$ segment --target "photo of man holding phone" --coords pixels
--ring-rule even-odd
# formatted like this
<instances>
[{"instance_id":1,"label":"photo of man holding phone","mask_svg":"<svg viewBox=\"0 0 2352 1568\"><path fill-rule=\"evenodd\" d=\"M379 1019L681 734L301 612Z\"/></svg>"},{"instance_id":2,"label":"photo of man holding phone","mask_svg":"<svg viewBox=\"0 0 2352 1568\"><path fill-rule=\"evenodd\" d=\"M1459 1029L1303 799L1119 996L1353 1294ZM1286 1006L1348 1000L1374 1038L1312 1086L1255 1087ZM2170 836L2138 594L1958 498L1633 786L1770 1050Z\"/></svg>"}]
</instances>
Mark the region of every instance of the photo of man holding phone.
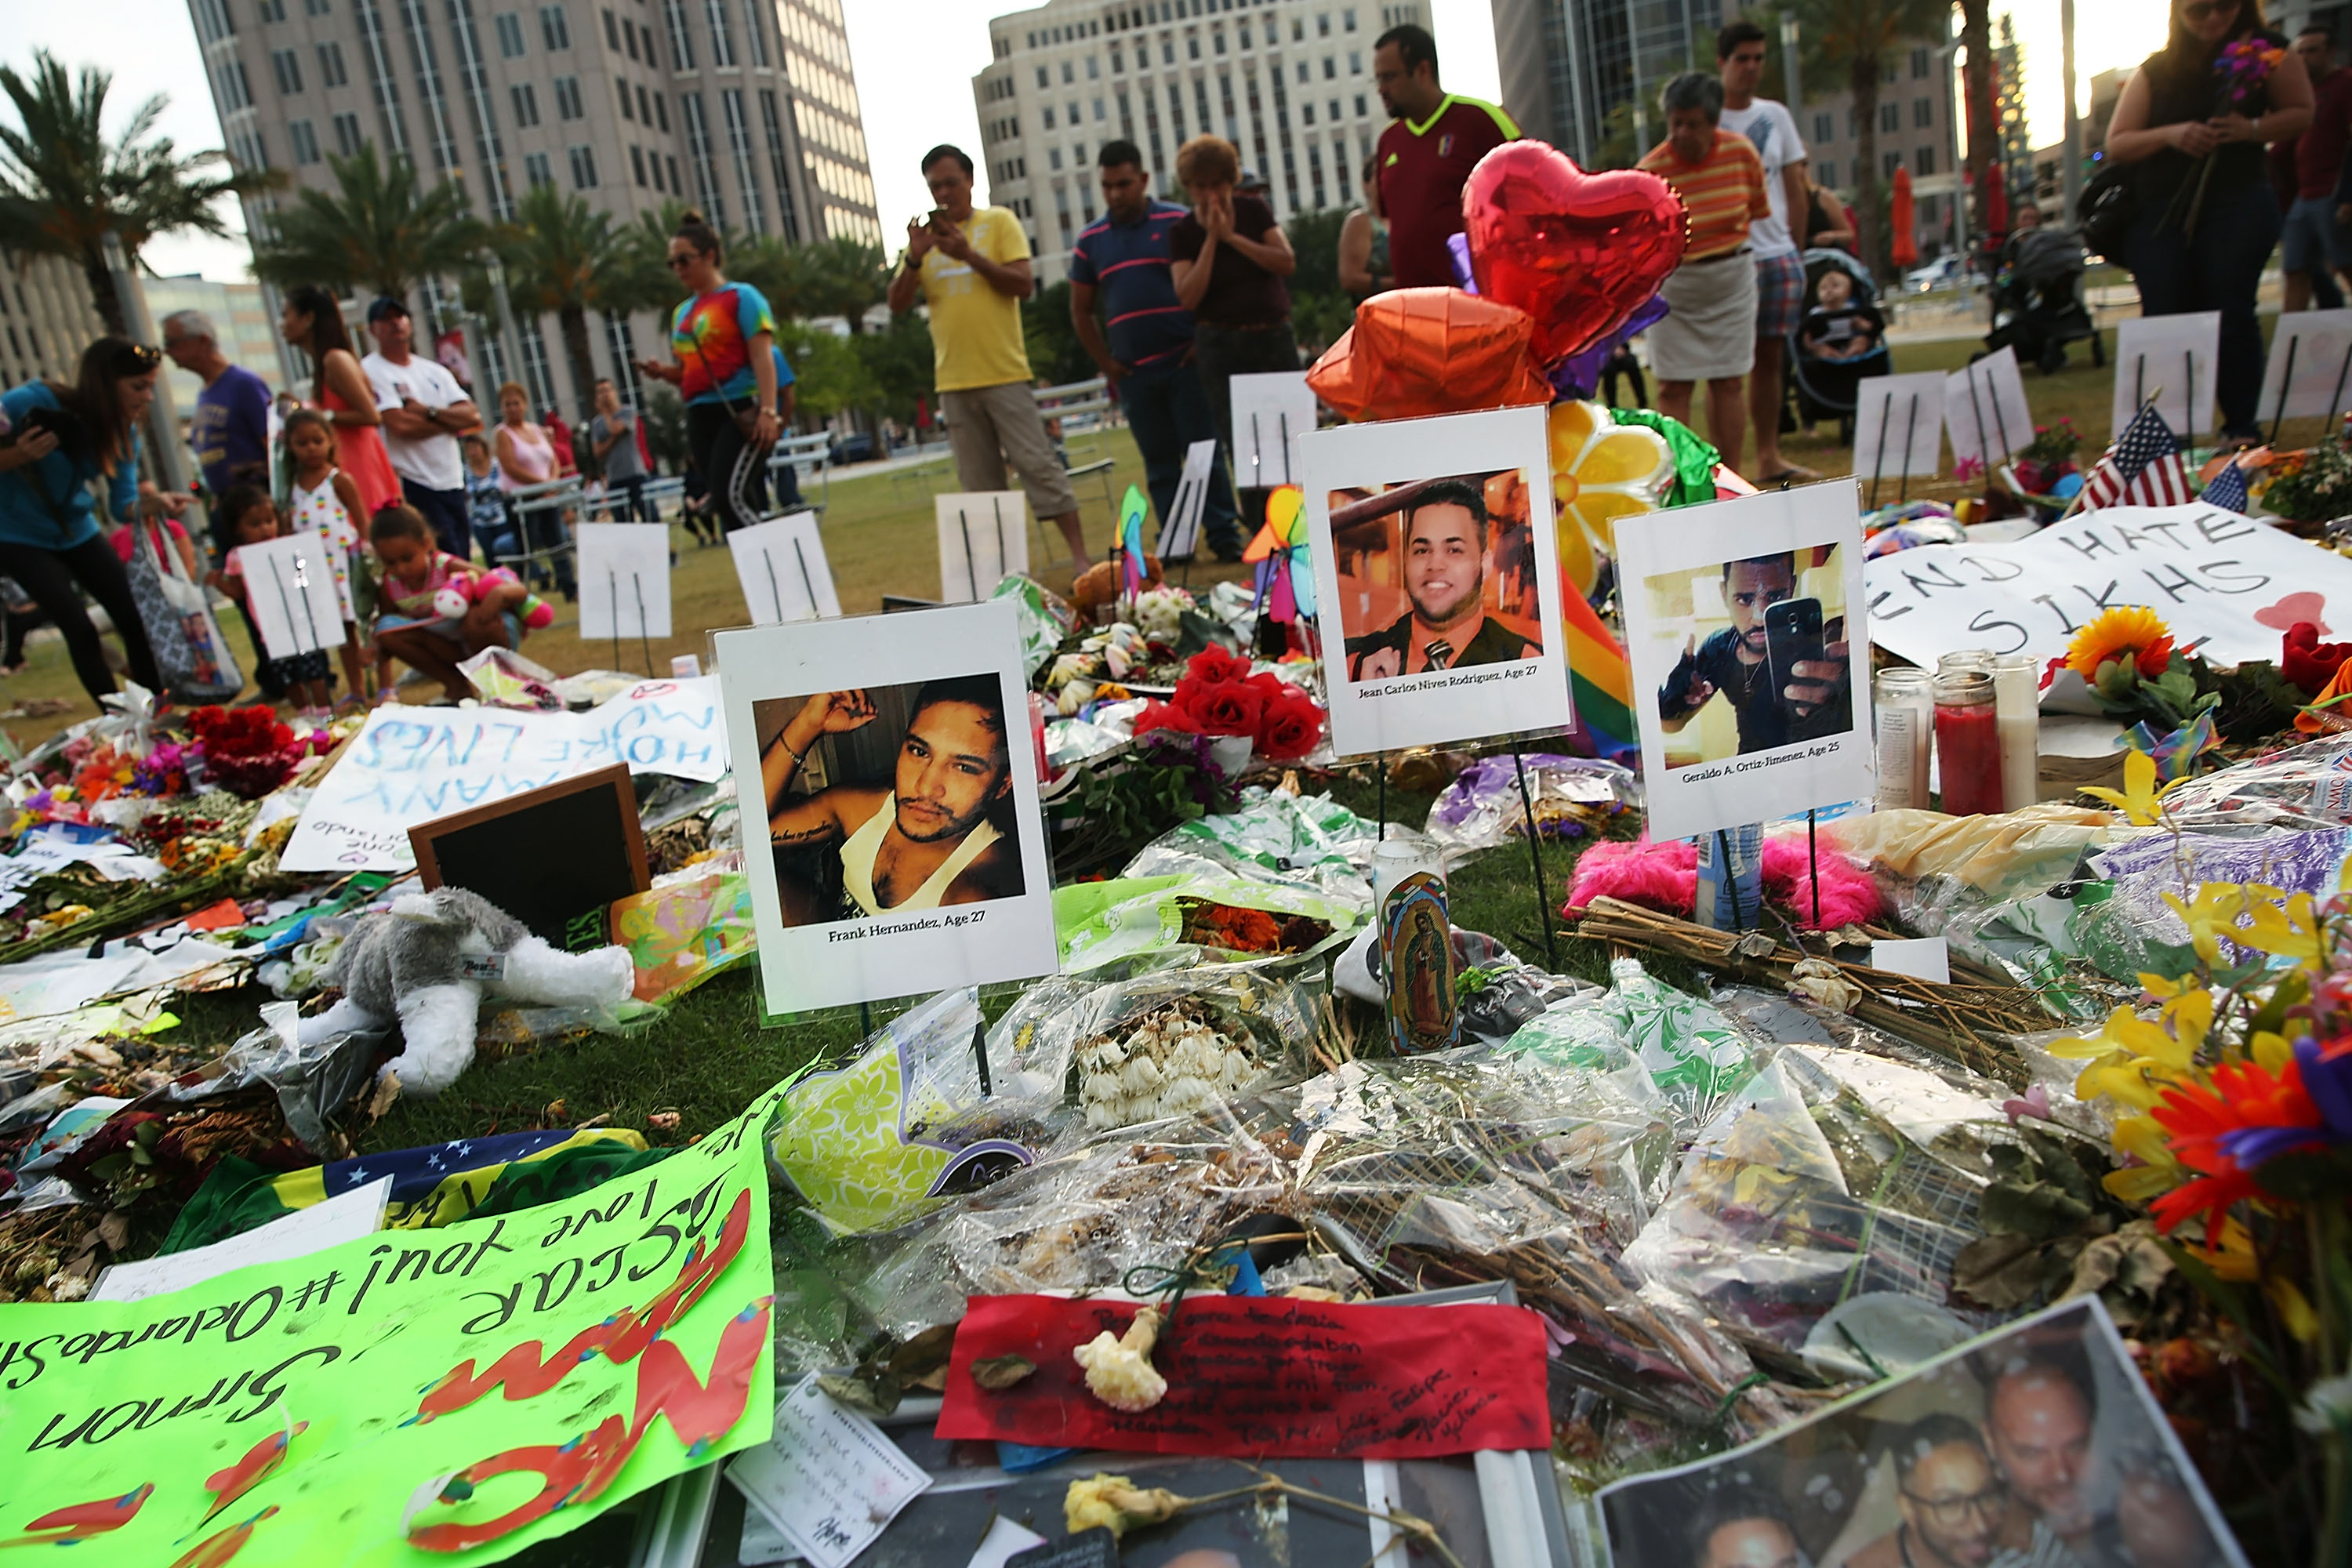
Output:
<instances>
[{"instance_id":1,"label":"photo of man holding phone","mask_svg":"<svg viewBox=\"0 0 2352 1568\"><path fill-rule=\"evenodd\" d=\"M1657 693L1662 728L1670 734L1683 731L1719 696L1728 706L1735 723L1738 753L1760 752L1853 729L1849 647L1842 612L1824 619L1822 597L1799 595L1800 583L1808 578L1833 585L1843 579L1838 545L1824 549L1780 552L1726 562L1720 566L1722 604L1731 624L1701 638L1695 632L1685 639L1683 653ZM1718 760L1719 746L1703 743L1698 756L1677 759L1682 763ZM1811 573L1800 568L1800 554L1812 560Z\"/></svg>"}]
</instances>

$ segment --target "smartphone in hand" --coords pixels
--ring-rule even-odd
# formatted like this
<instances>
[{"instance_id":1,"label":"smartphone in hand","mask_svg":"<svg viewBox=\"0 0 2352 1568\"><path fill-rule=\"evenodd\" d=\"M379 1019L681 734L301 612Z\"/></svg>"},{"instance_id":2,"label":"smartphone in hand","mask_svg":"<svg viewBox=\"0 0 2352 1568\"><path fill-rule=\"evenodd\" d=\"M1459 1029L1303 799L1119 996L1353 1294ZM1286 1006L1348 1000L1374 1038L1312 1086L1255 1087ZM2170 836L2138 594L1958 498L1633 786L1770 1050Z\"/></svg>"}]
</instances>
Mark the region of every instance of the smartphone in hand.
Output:
<instances>
[{"instance_id":1,"label":"smartphone in hand","mask_svg":"<svg viewBox=\"0 0 2352 1568\"><path fill-rule=\"evenodd\" d=\"M1820 661L1824 647L1822 606L1818 598L1807 597L1782 601L1769 606L1764 616L1773 693L1785 704L1787 689L1798 680L1794 667L1801 663Z\"/></svg>"}]
</instances>

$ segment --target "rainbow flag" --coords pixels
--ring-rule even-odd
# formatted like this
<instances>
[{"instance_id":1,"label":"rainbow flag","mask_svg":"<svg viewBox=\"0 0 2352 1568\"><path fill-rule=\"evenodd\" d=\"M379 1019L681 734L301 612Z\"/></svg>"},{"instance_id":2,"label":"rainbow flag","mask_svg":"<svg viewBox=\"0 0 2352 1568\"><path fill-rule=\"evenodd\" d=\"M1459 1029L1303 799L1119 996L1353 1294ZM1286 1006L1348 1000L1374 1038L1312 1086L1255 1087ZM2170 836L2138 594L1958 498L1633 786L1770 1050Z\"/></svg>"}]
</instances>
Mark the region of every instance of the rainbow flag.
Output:
<instances>
[{"instance_id":1,"label":"rainbow flag","mask_svg":"<svg viewBox=\"0 0 2352 1568\"><path fill-rule=\"evenodd\" d=\"M1130 596L1139 594L1145 581L1146 575L1143 522L1149 504L1143 490L1131 483L1121 500L1118 547L1122 558L1124 592Z\"/></svg>"},{"instance_id":2,"label":"rainbow flag","mask_svg":"<svg viewBox=\"0 0 2352 1568\"><path fill-rule=\"evenodd\" d=\"M1608 759L1621 759L1639 750L1630 666L1625 653L1582 595L1564 582L1562 587L1563 625L1576 723L1570 733L1581 736L1594 755Z\"/></svg>"}]
</instances>

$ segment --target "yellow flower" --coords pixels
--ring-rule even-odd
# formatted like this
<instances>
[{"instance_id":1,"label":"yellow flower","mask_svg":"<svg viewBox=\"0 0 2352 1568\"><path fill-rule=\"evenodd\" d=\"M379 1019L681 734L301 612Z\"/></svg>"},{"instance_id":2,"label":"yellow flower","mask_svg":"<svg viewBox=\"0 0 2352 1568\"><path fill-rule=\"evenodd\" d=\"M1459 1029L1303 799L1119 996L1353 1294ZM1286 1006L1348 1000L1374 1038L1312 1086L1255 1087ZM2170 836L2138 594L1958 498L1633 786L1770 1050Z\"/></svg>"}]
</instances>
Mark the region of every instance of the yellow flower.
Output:
<instances>
[{"instance_id":1,"label":"yellow flower","mask_svg":"<svg viewBox=\"0 0 2352 1568\"><path fill-rule=\"evenodd\" d=\"M2315 975L2326 973L2326 932L2309 893L2288 894L2278 889L2249 888L2248 892L2264 895L2260 899L2250 898L2247 905L2248 923L2231 936L2240 944L2290 960Z\"/></svg>"},{"instance_id":2,"label":"yellow flower","mask_svg":"<svg viewBox=\"0 0 2352 1568\"><path fill-rule=\"evenodd\" d=\"M2064 1059L2089 1059L2074 1085L2077 1097L2087 1101L2104 1094L2136 1110L2152 1110L2164 1086L2189 1071L2213 1016L2210 996L2200 992L2195 996L2178 994L2167 1002L2163 1023L2140 1019L2127 1005L2116 1008L2096 1037L2059 1040L2048 1047L2052 1055Z\"/></svg>"},{"instance_id":3,"label":"yellow flower","mask_svg":"<svg viewBox=\"0 0 2352 1568\"><path fill-rule=\"evenodd\" d=\"M2278 890L2252 889L2227 883L2200 884L2192 901L2185 901L2173 892L2163 894L2164 901L2179 915L2189 931L2196 953L2208 966L2220 967L2222 963L2219 940L2225 936L2234 940L2241 935L2237 923L2250 911L2252 892Z\"/></svg>"},{"instance_id":4,"label":"yellow flower","mask_svg":"<svg viewBox=\"0 0 2352 1568\"><path fill-rule=\"evenodd\" d=\"M1615 518L1654 511L1675 476L1672 450L1656 432L1640 426L1617 426L1603 405L1594 402L1568 401L1553 405L1549 416L1550 469L1558 511L1557 536L1563 576L1578 593L1590 594L1598 582L1600 562L1613 552L1612 531Z\"/></svg>"},{"instance_id":5,"label":"yellow flower","mask_svg":"<svg viewBox=\"0 0 2352 1568\"><path fill-rule=\"evenodd\" d=\"M2147 607L2133 605L2108 609L2075 634L2069 645L2065 664L2086 680L2094 679L2101 664L2115 659L2128 658L2136 661L2154 652L2159 659L2168 658L2171 645L2170 633L2162 619Z\"/></svg>"},{"instance_id":6,"label":"yellow flower","mask_svg":"<svg viewBox=\"0 0 2352 1568\"><path fill-rule=\"evenodd\" d=\"M2159 804L2165 795L2187 782L2185 778L2154 788L2157 773L2155 762L2147 752L2135 749L2125 758L2125 789L2121 792L2102 786L2084 786L2081 792L2100 798L2124 813L2134 826L2155 826L2160 820Z\"/></svg>"},{"instance_id":7,"label":"yellow flower","mask_svg":"<svg viewBox=\"0 0 2352 1568\"><path fill-rule=\"evenodd\" d=\"M2309 1344L2317 1339L2319 1325L2316 1315L2305 1295L2292 1280L2282 1275L2275 1275L2264 1282L2264 1288L2284 1327L2299 1342Z\"/></svg>"},{"instance_id":8,"label":"yellow flower","mask_svg":"<svg viewBox=\"0 0 2352 1568\"><path fill-rule=\"evenodd\" d=\"M2182 1173L2171 1152L2166 1131L2151 1116L2139 1115L2118 1117L2111 1140L2117 1152L2132 1157L2140 1163L2112 1170L2103 1179L2103 1185L2113 1194L2128 1202L2144 1202L2177 1186L2182 1179Z\"/></svg>"},{"instance_id":9,"label":"yellow flower","mask_svg":"<svg viewBox=\"0 0 2352 1568\"><path fill-rule=\"evenodd\" d=\"M1071 1536L1094 1528L1108 1529L1117 1539L1128 1529L1164 1521L1184 1505L1186 1500L1164 1489L1137 1489L1128 1477L1098 1473L1086 1479L1071 1482L1066 1494L1066 1530Z\"/></svg>"}]
</instances>

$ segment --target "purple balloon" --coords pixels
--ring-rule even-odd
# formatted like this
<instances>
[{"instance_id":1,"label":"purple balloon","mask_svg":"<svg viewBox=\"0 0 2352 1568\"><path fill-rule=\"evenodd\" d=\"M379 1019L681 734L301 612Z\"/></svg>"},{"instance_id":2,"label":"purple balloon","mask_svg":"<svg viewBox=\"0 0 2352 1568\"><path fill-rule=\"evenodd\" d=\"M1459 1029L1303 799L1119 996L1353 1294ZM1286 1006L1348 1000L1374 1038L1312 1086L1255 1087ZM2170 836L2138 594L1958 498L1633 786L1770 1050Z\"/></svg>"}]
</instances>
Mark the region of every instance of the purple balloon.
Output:
<instances>
[{"instance_id":1,"label":"purple balloon","mask_svg":"<svg viewBox=\"0 0 2352 1568\"><path fill-rule=\"evenodd\" d=\"M1457 232L1448 237L1446 244L1457 286L1465 291L1475 295L1479 292L1474 278L1467 235L1462 232Z\"/></svg>"},{"instance_id":2,"label":"purple balloon","mask_svg":"<svg viewBox=\"0 0 2352 1568\"><path fill-rule=\"evenodd\" d=\"M1597 386L1601 367L1626 342L1668 314L1669 309L1664 299L1655 296L1635 310L1622 328L1591 347L1558 361L1546 374L1559 398L1580 400L1591 397Z\"/></svg>"}]
</instances>

